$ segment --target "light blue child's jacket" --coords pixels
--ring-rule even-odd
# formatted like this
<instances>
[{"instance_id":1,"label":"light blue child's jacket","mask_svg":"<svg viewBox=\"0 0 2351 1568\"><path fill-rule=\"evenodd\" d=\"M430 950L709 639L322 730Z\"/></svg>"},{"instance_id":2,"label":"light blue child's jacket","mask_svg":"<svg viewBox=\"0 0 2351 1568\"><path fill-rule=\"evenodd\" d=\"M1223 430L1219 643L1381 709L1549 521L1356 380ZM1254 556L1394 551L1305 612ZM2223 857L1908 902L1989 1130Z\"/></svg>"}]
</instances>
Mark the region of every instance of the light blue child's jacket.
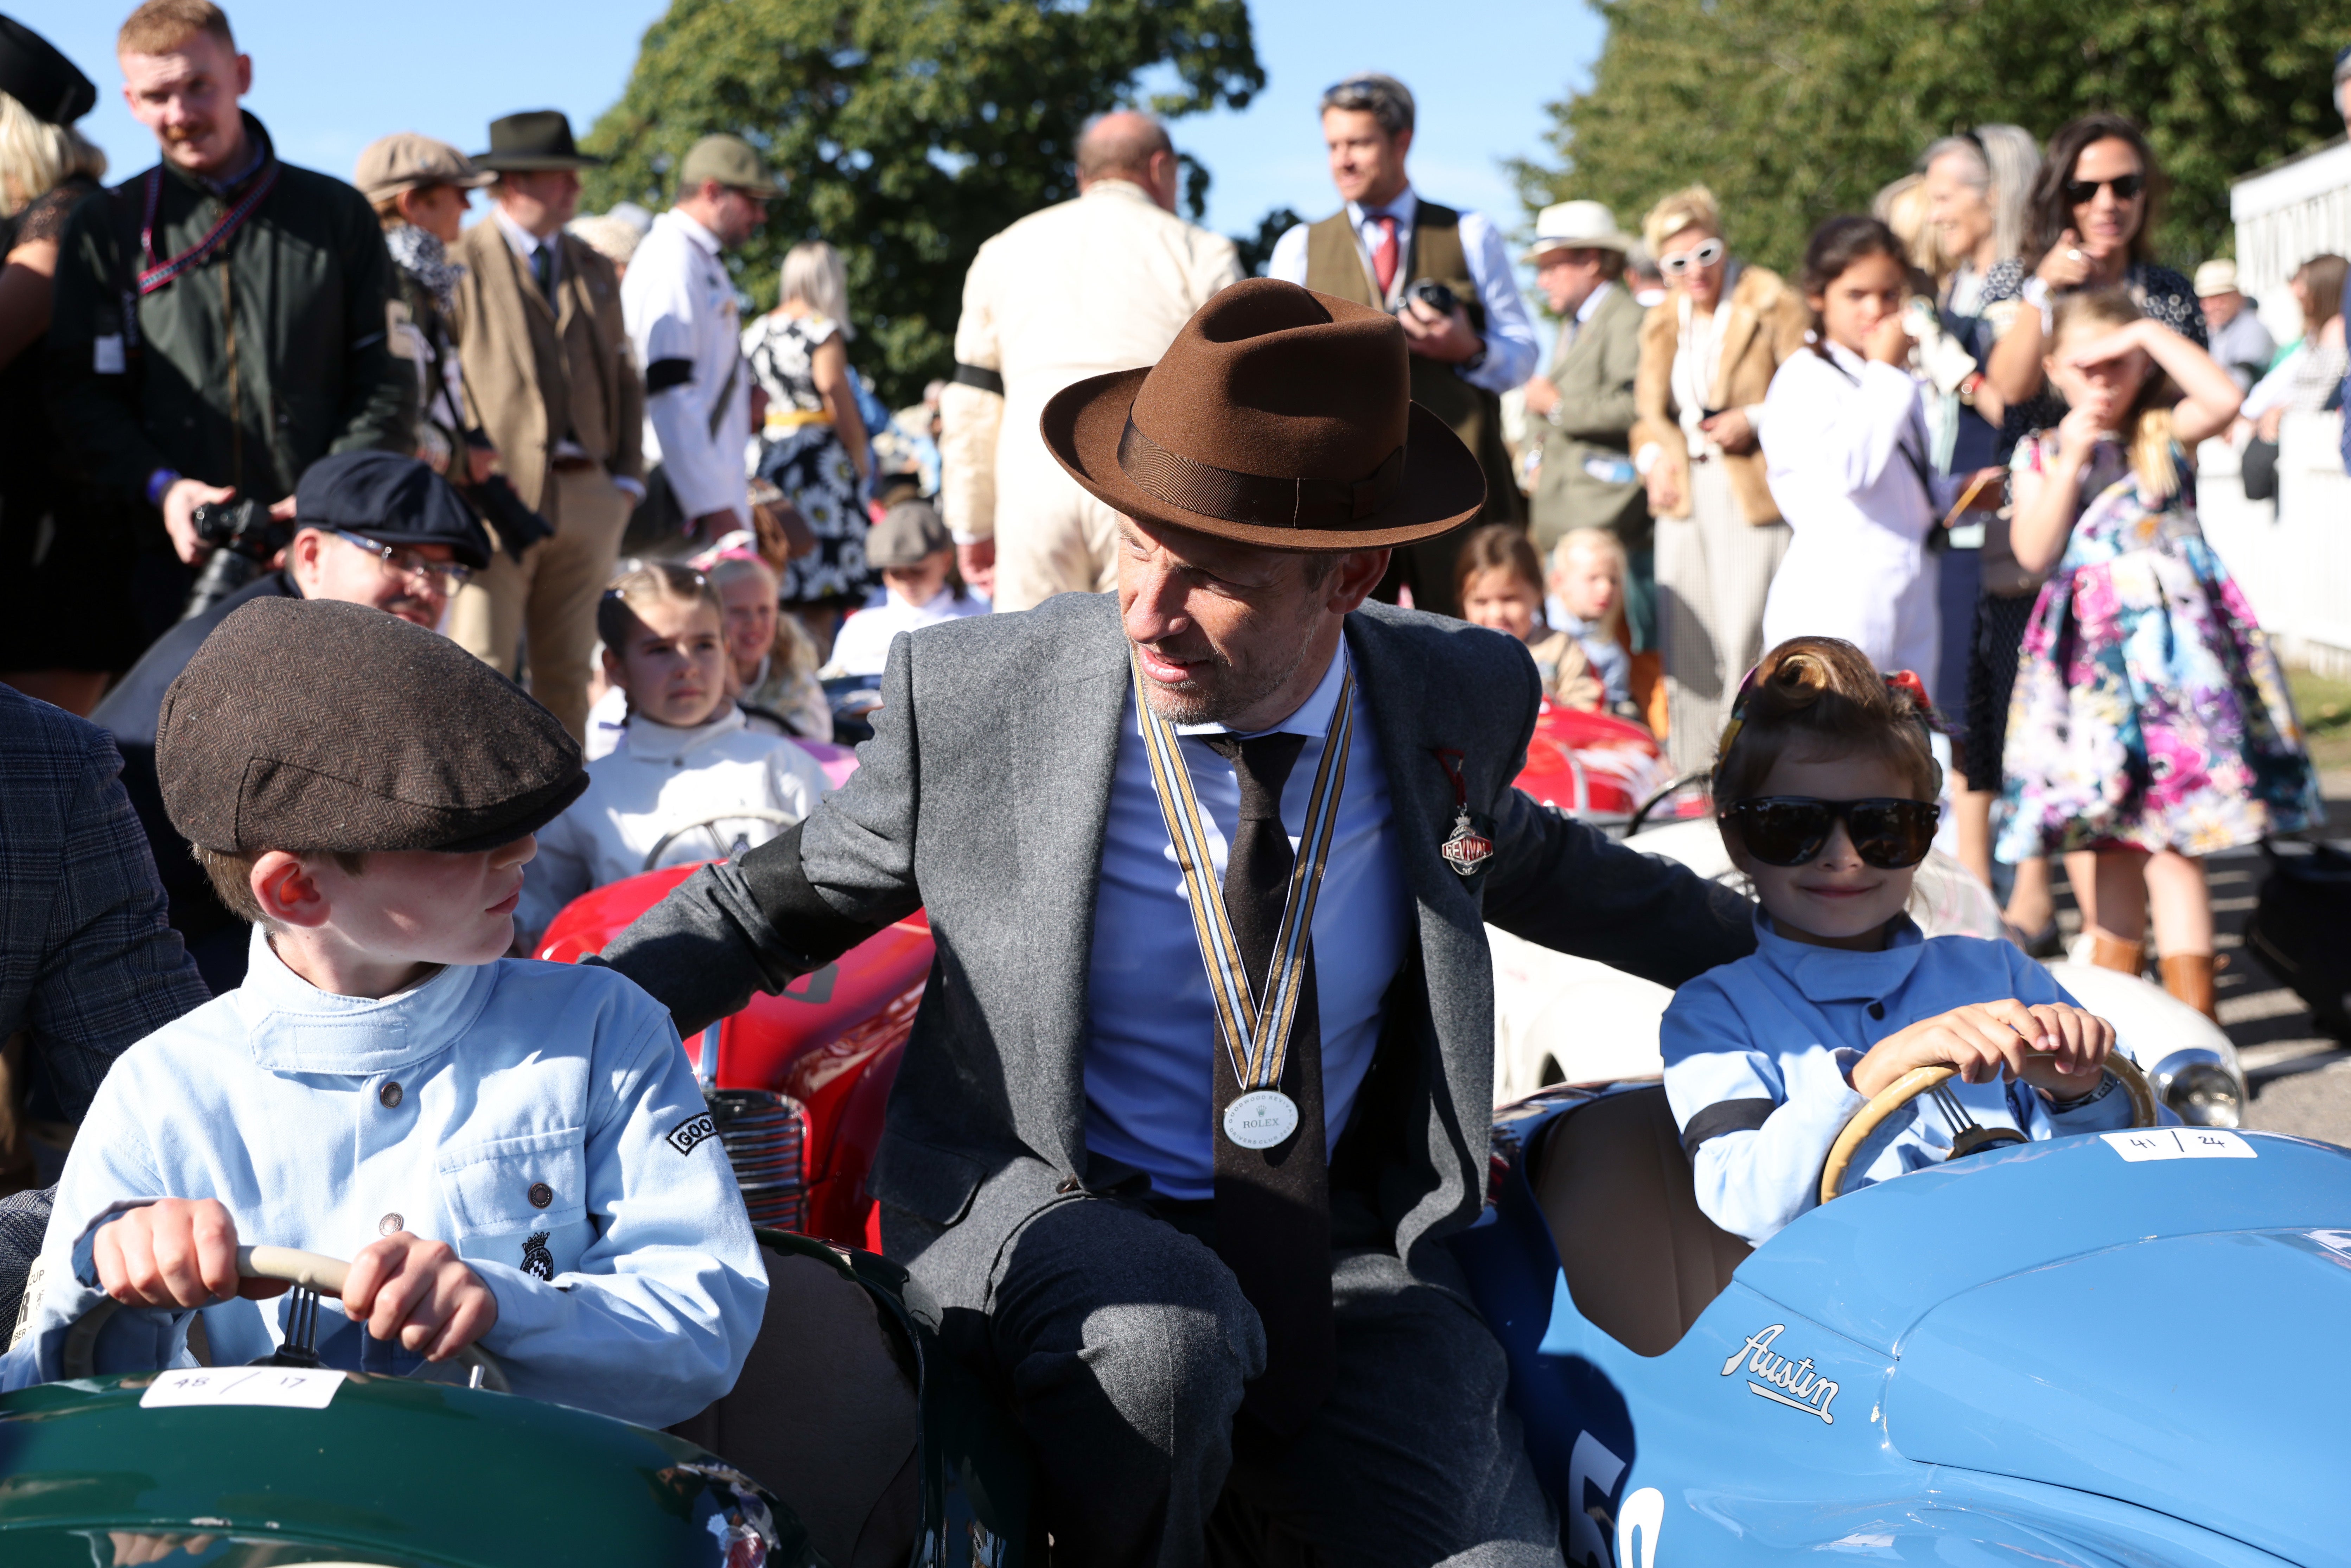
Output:
<instances>
[{"instance_id":1,"label":"light blue child's jacket","mask_svg":"<svg viewBox=\"0 0 2351 1568\"><path fill-rule=\"evenodd\" d=\"M1717 1224L1759 1246L1817 1203L1822 1167L1837 1134L1866 1100L1845 1081L1851 1067L1876 1042L1916 1022L1969 1004L2004 999L2075 1005L2049 972L2010 943L1955 936L1925 938L1907 916L1898 917L1884 950L1864 953L1819 946L1782 938L1759 907L1757 953L1712 970L1679 988L1660 1024L1666 1088L1694 1166L1698 1203ZM2126 1127L2130 1122L2129 1099L2117 1089L2063 1113L2022 1082L1966 1084L1954 1077L1947 1086L1980 1126L2016 1128L2033 1139ZM1939 1162L1950 1148L1953 1130L1924 1095L1859 1152L1846 1191Z\"/></svg>"},{"instance_id":2,"label":"light blue child's jacket","mask_svg":"<svg viewBox=\"0 0 2351 1568\"><path fill-rule=\"evenodd\" d=\"M113 1064L73 1145L0 1387L56 1379L66 1331L99 1302L91 1240L104 1221L155 1197L219 1198L231 1212L240 1239L346 1258L395 1229L451 1243L496 1294L498 1318L480 1343L502 1361L515 1393L659 1427L688 1417L733 1386L761 1320L768 1281L737 1187L666 1010L612 970L516 959L448 969L381 1001L324 994L289 971L256 929L246 983L140 1041ZM190 1312L124 1309L98 1343L99 1372L185 1364ZM270 1353L281 1337L283 1297L204 1309L214 1364L239 1364ZM420 1359L394 1344L371 1340L329 1300L319 1314L320 1351L330 1366L404 1372Z\"/></svg>"}]
</instances>

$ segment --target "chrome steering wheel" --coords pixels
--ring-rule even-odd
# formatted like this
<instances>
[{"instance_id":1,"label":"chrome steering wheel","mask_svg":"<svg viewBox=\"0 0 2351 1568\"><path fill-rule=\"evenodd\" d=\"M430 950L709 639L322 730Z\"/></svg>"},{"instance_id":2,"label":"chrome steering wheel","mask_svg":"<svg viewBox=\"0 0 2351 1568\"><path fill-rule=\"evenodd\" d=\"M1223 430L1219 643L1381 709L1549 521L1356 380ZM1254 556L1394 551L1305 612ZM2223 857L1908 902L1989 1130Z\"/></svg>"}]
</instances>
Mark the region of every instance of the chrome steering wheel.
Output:
<instances>
[{"instance_id":1,"label":"chrome steering wheel","mask_svg":"<svg viewBox=\"0 0 2351 1568\"><path fill-rule=\"evenodd\" d=\"M646 855L641 871L649 872L658 868L663 856L674 841L687 834L698 831L708 831L718 859L728 858L732 848L715 830L720 822L759 821L788 827L801 820L785 812L767 808L740 808L717 813L683 825L664 834Z\"/></svg>"},{"instance_id":2,"label":"chrome steering wheel","mask_svg":"<svg viewBox=\"0 0 2351 1568\"><path fill-rule=\"evenodd\" d=\"M319 1297L341 1297L350 1267L347 1261L304 1250L261 1245L237 1248L238 1273L244 1278L283 1281L296 1286L287 1341L269 1361L277 1364L319 1365L314 1345ZM61 1375L68 1379L95 1375L95 1353L100 1332L121 1305L109 1298L91 1309L68 1329L60 1356ZM430 1363L407 1375L415 1380L436 1382L463 1381L465 1385L501 1393L512 1392L502 1366L494 1355L475 1343L457 1351L449 1361L460 1375L455 1379Z\"/></svg>"},{"instance_id":3,"label":"chrome steering wheel","mask_svg":"<svg viewBox=\"0 0 2351 1568\"><path fill-rule=\"evenodd\" d=\"M1824 1162L1820 1181L1819 1200L1824 1205L1841 1195L1855 1155L1889 1119L1923 1095L1933 1095L1939 1109L1955 1128L1953 1146L1946 1160L1973 1154L1986 1148L2029 1141L2022 1132L2007 1127L1988 1128L1976 1124L1946 1085L1958 1071L1949 1064L1935 1064L1911 1069L1856 1110L1835 1138ZM2103 1064L2105 1075L2117 1081L2131 1102L2134 1127L2150 1127L2158 1124L2156 1100L2138 1065L2118 1051L2110 1051Z\"/></svg>"}]
</instances>

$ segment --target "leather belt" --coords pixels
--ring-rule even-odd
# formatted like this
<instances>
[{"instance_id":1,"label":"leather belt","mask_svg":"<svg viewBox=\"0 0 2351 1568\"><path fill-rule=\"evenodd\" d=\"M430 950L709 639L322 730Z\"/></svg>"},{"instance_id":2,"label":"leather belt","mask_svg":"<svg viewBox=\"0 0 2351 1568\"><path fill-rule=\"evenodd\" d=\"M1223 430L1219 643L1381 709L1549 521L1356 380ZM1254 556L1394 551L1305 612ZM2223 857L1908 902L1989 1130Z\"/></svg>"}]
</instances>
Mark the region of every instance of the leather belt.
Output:
<instances>
[{"instance_id":1,"label":"leather belt","mask_svg":"<svg viewBox=\"0 0 2351 1568\"><path fill-rule=\"evenodd\" d=\"M564 455L552 457L550 461L551 467L558 473L571 473L588 470L602 471L603 465L598 459L584 455Z\"/></svg>"}]
</instances>

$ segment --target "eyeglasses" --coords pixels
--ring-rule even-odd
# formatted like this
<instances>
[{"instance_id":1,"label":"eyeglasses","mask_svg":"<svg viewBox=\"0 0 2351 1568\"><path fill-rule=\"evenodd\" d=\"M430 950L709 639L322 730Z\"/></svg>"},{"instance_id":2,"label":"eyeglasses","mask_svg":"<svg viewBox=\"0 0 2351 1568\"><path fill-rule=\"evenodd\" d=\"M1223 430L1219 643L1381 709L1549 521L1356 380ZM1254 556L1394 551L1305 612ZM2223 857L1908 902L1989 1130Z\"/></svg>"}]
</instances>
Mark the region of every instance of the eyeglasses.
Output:
<instances>
[{"instance_id":1,"label":"eyeglasses","mask_svg":"<svg viewBox=\"0 0 2351 1568\"><path fill-rule=\"evenodd\" d=\"M335 529L336 537L364 552L376 556L384 570L408 580L426 579L437 584L445 593L464 584L471 577L471 569L460 563L432 560L413 549L387 544L349 530Z\"/></svg>"},{"instance_id":2,"label":"eyeglasses","mask_svg":"<svg viewBox=\"0 0 2351 1568\"><path fill-rule=\"evenodd\" d=\"M1938 803L1905 798L1875 798L1847 801L1782 796L1753 798L1737 802L1719 813L1719 821L1736 828L1746 852L1761 864L1784 868L1808 864L1823 852L1836 821L1844 821L1856 853L1867 864L1881 869L1900 869L1917 865L1928 853L1941 810Z\"/></svg>"},{"instance_id":3,"label":"eyeglasses","mask_svg":"<svg viewBox=\"0 0 2351 1568\"><path fill-rule=\"evenodd\" d=\"M1706 240L1687 251L1664 255L1656 258L1660 273L1669 277L1678 276L1693 267L1709 267L1719 262L1728 252L1723 240L1718 237Z\"/></svg>"},{"instance_id":4,"label":"eyeglasses","mask_svg":"<svg viewBox=\"0 0 2351 1568\"><path fill-rule=\"evenodd\" d=\"M2064 189L2068 205L2080 206L2092 202L2102 188L2111 188L2117 202L2129 202L2140 196L2146 188L2146 175L2142 171L2101 181L2077 180L2069 181Z\"/></svg>"}]
</instances>

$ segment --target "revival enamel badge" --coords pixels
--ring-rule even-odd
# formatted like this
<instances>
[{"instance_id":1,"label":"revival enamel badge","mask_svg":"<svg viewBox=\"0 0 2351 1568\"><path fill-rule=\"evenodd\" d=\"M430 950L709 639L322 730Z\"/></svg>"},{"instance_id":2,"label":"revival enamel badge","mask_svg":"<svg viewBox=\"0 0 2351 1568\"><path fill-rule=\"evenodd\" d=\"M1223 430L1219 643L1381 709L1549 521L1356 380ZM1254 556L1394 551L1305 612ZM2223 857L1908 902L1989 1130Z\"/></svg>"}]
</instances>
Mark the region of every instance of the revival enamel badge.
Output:
<instances>
[{"instance_id":1,"label":"revival enamel badge","mask_svg":"<svg viewBox=\"0 0 2351 1568\"><path fill-rule=\"evenodd\" d=\"M1475 830L1466 810L1459 812L1452 832L1441 846L1441 855L1457 873L1466 878L1476 873L1492 855L1493 841Z\"/></svg>"}]
</instances>

